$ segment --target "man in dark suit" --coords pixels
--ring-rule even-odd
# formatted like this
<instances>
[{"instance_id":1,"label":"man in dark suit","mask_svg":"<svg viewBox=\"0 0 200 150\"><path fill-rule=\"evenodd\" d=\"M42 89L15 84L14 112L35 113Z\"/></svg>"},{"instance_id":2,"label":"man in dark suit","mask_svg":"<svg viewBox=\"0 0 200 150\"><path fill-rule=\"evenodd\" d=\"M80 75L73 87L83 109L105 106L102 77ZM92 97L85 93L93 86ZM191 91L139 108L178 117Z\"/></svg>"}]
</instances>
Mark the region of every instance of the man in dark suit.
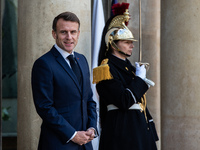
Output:
<instances>
[{"instance_id":1,"label":"man in dark suit","mask_svg":"<svg viewBox=\"0 0 200 150\"><path fill-rule=\"evenodd\" d=\"M77 44L80 32L80 22L78 18L74 13L68 12L64 12L54 18L52 34L56 42L52 49L35 61L32 71L32 89L34 102L37 112L42 119L41 131L38 150L93 150L91 141L97 134L97 123L96 104L92 97L93 96L90 84L90 76L88 64L85 56L74 51L74 49ZM74 71L74 66L75 64L78 71Z\"/></svg>"}]
</instances>

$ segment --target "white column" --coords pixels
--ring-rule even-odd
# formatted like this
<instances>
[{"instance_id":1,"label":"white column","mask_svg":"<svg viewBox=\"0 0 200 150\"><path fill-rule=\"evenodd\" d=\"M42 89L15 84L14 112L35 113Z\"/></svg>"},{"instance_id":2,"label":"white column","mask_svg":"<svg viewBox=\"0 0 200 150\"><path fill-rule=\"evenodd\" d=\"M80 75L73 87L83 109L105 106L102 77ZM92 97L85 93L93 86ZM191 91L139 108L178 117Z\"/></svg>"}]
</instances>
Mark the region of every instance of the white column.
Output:
<instances>
[{"instance_id":1,"label":"white column","mask_svg":"<svg viewBox=\"0 0 200 150\"><path fill-rule=\"evenodd\" d=\"M162 150L199 150L200 144L200 110L199 112L200 104L199 98L200 96L200 71L199 67L200 55L200 35L199 37L200 29L199 27L200 23L200 0L194 0L190 1L186 0L177 1L171 0L162 0L162 26L161 51L162 49L161 58L161 67L162 97Z\"/></svg>"},{"instance_id":2,"label":"white column","mask_svg":"<svg viewBox=\"0 0 200 150\"><path fill-rule=\"evenodd\" d=\"M142 62L147 62L150 64L150 68L147 72L147 78L148 78L155 82L155 86L150 88L147 93L147 104L150 112L154 120L159 138L159 141L157 142L158 150L161 149L161 92L160 71L160 37L161 39L160 30L161 30L160 23L160 15L161 17L160 8L161 10L160 4L160 0L141 0L141 22L142 26L141 30L142 36ZM128 26L133 33L138 42L134 43L135 46L133 52L132 63L134 64L135 61L139 61L139 38L140 40L139 31L139 4L140 0L127 0L128 3L130 3L129 10L130 16L131 14L131 19Z\"/></svg>"}]
</instances>

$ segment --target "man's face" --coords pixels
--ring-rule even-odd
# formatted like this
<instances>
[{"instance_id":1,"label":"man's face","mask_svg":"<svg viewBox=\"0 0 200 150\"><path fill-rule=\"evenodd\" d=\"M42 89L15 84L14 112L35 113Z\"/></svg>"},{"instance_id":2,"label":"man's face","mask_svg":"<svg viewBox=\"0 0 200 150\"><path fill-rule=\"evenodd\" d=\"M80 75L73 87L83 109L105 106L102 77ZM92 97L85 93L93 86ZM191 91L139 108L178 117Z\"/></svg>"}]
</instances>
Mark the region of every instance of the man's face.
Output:
<instances>
[{"instance_id":1,"label":"man's face","mask_svg":"<svg viewBox=\"0 0 200 150\"><path fill-rule=\"evenodd\" d=\"M56 41L56 44L62 49L69 53L71 53L75 47L77 45L80 32L79 28L79 24L76 22L68 21L62 20L64 19L59 19L57 23L56 29L56 33L53 29L52 34L53 36Z\"/></svg>"}]
</instances>

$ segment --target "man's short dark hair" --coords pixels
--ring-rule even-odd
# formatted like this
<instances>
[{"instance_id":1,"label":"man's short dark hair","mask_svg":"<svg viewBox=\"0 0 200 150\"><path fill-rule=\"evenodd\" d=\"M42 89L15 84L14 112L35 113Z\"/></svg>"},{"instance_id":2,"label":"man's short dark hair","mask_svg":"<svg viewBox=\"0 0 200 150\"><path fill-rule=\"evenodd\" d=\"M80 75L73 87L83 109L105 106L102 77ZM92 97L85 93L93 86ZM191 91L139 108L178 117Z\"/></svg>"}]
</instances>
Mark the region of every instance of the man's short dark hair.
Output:
<instances>
[{"instance_id":1,"label":"man's short dark hair","mask_svg":"<svg viewBox=\"0 0 200 150\"><path fill-rule=\"evenodd\" d=\"M80 20L79 19L74 13L70 12L64 12L60 14L54 18L52 28L55 32L56 30L57 21L60 19L64 19L62 20L68 21L77 22L79 26L80 29Z\"/></svg>"}]
</instances>

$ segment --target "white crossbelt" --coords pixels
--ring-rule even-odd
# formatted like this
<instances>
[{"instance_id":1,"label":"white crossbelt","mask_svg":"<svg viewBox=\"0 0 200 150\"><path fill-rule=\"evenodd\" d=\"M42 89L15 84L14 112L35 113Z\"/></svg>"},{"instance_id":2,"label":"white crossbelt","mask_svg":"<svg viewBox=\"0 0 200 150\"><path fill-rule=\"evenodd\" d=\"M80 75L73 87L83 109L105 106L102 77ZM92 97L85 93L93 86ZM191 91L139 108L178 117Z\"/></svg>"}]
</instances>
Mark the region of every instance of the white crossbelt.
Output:
<instances>
[{"instance_id":1,"label":"white crossbelt","mask_svg":"<svg viewBox=\"0 0 200 150\"><path fill-rule=\"evenodd\" d=\"M131 110L135 110L133 109L137 110L141 110L141 106L138 104L134 104L128 109ZM107 109L108 111L113 110L119 109L119 108L112 104L111 104L107 106Z\"/></svg>"}]
</instances>

